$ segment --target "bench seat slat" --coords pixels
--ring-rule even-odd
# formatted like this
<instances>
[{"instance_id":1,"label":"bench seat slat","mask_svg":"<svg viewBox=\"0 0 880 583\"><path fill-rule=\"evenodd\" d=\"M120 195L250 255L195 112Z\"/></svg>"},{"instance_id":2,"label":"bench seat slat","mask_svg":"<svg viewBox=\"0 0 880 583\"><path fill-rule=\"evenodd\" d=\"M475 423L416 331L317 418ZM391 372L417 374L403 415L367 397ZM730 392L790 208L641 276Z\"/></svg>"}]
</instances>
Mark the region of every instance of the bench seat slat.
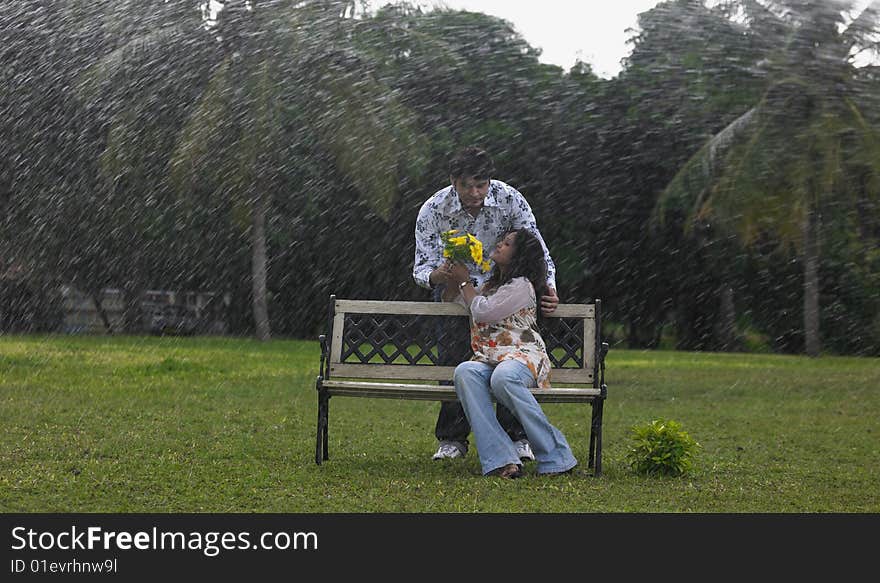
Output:
<instances>
[{"instance_id":1,"label":"bench seat slat","mask_svg":"<svg viewBox=\"0 0 880 583\"><path fill-rule=\"evenodd\" d=\"M454 388L450 386L419 384L385 383L357 381L326 380L322 382L322 387L328 391L330 395L404 399L415 400L452 400L456 399ZM532 393L538 402L590 402L600 394L600 390L595 388L552 388L550 389L531 389Z\"/></svg>"},{"instance_id":2,"label":"bench seat slat","mask_svg":"<svg viewBox=\"0 0 880 583\"><path fill-rule=\"evenodd\" d=\"M451 380L456 366L422 365L383 365L378 363L366 364L330 363L330 377L380 378L385 379L416 380ZM550 372L551 383L574 383L593 384L593 370L585 368L554 368Z\"/></svg>"}]
</instances>

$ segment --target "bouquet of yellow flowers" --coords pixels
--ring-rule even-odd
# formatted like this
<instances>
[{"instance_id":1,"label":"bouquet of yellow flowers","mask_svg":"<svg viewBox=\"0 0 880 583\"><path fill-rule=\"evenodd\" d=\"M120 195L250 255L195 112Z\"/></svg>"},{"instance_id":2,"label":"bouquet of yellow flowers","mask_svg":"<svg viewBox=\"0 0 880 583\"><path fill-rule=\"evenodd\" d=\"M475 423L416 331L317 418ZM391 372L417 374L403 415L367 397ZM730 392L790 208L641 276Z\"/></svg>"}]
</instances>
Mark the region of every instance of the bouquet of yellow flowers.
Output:
<instances>
[{"instance_id":1,"label":"bouquet of yellow flowers","mask_svg":"<svg viewBox=\"0 0 880 583\"><path fill-rule=\"evenodd\" d=\"M452 260L464 263L471 260L485 272L490 269L489 263L483 259L483 247L481 241L473 235L469 233L462 235L458 235L458 230L451 230L440 234L444 245L443 256Z\"/></svg>"}]
</instances>

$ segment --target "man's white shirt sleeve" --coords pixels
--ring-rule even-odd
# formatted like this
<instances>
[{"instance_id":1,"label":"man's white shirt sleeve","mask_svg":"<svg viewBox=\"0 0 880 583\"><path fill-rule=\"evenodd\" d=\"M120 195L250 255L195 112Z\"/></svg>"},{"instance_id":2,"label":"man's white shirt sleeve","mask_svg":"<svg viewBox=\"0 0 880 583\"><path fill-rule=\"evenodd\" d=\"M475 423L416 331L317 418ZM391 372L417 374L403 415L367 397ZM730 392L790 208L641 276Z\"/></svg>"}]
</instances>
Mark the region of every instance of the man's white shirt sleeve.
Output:
<instances>
[{"instance_id":1,"label":"man's white shirt sleeve","mask_svg":"<svg viewBox=\"0 0 880 583\"><path fill-rule=\"evenodd\" d=\"M440 230L436 224L436 218L432 210L426 202L421 208L417 217L415 231L415 254L413 270L414 281L420 286L428 289L432 288L429 278L432 271L443 263L442 251L443 247L440 237Z\"/></svg>"}]
</instances>

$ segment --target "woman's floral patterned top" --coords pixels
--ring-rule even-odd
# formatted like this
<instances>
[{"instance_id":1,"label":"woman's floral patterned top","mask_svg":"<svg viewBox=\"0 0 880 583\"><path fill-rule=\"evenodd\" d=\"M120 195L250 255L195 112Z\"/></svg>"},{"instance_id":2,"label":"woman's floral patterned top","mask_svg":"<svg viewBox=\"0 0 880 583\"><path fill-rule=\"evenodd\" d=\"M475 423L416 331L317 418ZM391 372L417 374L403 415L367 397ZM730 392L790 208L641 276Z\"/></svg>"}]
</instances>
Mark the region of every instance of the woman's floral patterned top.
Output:
<instances>
[{"instance_id":1,"label":"woman's floral patterned top","mask_svg":"<svg viewBox=\"0 0 880 583\"><path fill-rule=\"evenodd\" d=\"M476 296L468 307L471 314L471 342L474 355L472 360L484 362L493 366L504 360L515 359L526 365L535 377L538 388L550 388L551 365L544 341L537 330L537 303L533 285L524 277L518 277L494 290ZM464 304L460 296L458 302Z\"/></svg>"}]
</instances>

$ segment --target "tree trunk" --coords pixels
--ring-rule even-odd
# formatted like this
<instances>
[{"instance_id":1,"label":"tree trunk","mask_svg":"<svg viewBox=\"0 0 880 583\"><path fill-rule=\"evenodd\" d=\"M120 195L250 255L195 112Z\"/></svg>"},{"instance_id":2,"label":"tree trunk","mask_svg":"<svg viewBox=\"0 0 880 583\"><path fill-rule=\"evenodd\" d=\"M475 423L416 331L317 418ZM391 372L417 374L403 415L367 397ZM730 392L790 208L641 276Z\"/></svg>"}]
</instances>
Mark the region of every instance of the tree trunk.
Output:
<instances>
[{"instance_id":1,"label":"tree trunk","mask_svg":"<svg viewBox=\"0 0 880 583\"><path fill-rule=\"evenodd\" d=\"M144 321L141 304L143 292L131 285L123 285L123 291L124 311L122 315L122 320L123 330L129 334L137 334L145 331Z\"/></svg>"},{"instance_id":2,"label":"tree trunk","mask_svg":"<svg viewBox=\"0 0 880 583\"><path fill-rule=\"evenodd\" d=\"M100 291L92 291L90 294L95 305L99 316L108 334L113 334L114 332L110 321L102 302Z\"/></svg>"},{"instance_id":3,"label":"tree trunk","mask_svg":"<svg viewBox=\"0 0 880 583\"><path fill-rule=\"evenodd\" d=\"M266 217L266 203L264 195L256 194L253 199L252 234L252 286L254 319L257 338L262 341L268 341L271 336L268 311L267 296L267 251L265 225Z\"/></svg>"},{"instance_id":4,"label":"tree trunk","mask_svg":"<svg viewBox=\"0 0 880 583\"><path fill-rule=\"evenodd\" d=\"M818 220L811 211L804 220L803 230L804 248L803 254L804 270L804 303L803 307L804 317L805 350L807 355L813 357L819 356L821 349L819 326L820 307L819 302L819 259Z\"/></svg>"},{"instance_id":5,"label":"tree trunk","mask_svg":"<svg viewBox=\"0 0 880 583\"><path fill-rule=\"evenodd\" d=\"M716 336L719 348L723 351L734 351L738 348L737 343L736 316L734 300L734 292L730 285L724 283L719 286L720 305L719 314L719 318L716 325Z\"/></svg>"}]
</instances>

